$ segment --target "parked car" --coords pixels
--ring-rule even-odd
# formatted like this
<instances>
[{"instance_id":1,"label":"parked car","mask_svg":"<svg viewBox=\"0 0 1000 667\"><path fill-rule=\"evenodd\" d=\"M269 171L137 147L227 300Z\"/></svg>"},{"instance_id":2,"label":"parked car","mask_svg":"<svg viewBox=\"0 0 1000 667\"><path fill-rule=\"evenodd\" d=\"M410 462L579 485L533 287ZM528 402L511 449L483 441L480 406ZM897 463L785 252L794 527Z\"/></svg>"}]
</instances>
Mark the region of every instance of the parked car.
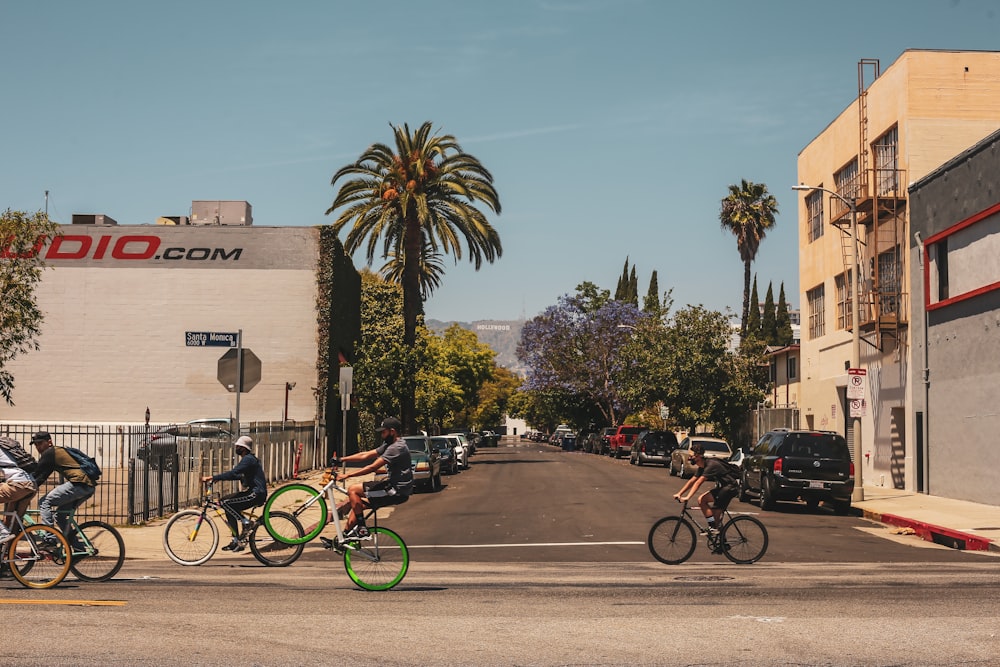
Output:
<instances>
[{"instance_id":1,"label":"parked car","mask_svg":"<svg viewBox=\"0 0 1000 667\"><path fill-rule=\"evenodd\" d=\"M201 447L230 444L234 438L231 432L232 422L227 418L207 418L193 420L183 424L176 424L158 428L140 441L136 449L135 456L146 463L150 468L157 469L162 465L165 470L173 470L176 453L180 458L178 460L180 469L188 469L199 454Z\"/></svg>"},{"instance_id":2,"label":"parked car","mask_svg":"<svg viewBox=\"0 0 1000 667\"><path fill-rule=\"evenodd\" d=\"M855 471L846 440L837 432L776 429L763 435L746 458L742 475L740 497L744 502L754 495L758 498L762 510L773 510L777 501L804 501L813 510L822 502L830 504L835 512L842 515L849 511L855 482Z\"/></svg>"},{"instance_id":3,"label":"parked car","mask_svg":"<svg viewBox=\"0 0 1000 667\"><path fill-rule=\"evenodd\" d=\"M600 447L600 434L596 431L592 431L586 430L578 434L576 445L577 449L589 453L596 453Z\"/></svg>"},{"instance_id":4,"label":"parked car","mask_svg":"<svg viewBox=\"0 0 1000 667\"><path fill-rule=\"evenodd\" d=\"M672 431L656 430L647 430L640 433L632 444L630 452L630 464L641 466L647 463L654 463L666 466L670 464L671 453L678 447L677 437Z\"/></svg>"},{"instance_id":5,"label":"parked car","mask_svg":"<svg viewBox=\"0 0 1000 667\"><path fill-rule=\"evenodd\" d=\"M494 432L490 430L483 430L479 432L480 439L476 445L480 447L497 447L498 445L499 436Z\"/></svg>"},{"instance_id":6,"label":"parked car","mask_svg":"<svg viewBox=\"0 0 1000 667\"><path fill-rule=\"evenodd\" d=\"M442 487L441 476L441 462L437 449L431 446L429 437L424 435L404 436L404 439L411 454L414 482L416 486L432 491L437 491Z\"/></svg>"},{"instance_id":7,"label":"parked car","mask_svg":"<svg viewBox=\"0 0 1000 667\"><path fill-rule=\"evenodd\" d=\"M432 436L430 439L431 446L437 450L440 458L441 470L443 474L445 473L453 475L459 472L459 466L458 455L456 449L457 440L446 436Z\"/></svg>"},{"instance_id":8,"label":"parked car","mask_svg":"<svg viewBox=\"0 0 1000 667\"><path fill-rule=\"evenodd\" d=\"M610 441L611 439L617 431L617 427L605 427L600 434L600 447L595 453L603 455L610 453Z\"/></svg>"},{"instance_id":9,"label":"parked car","mask_svg":"<svg viewBox=\"0 0 1000 667\"><path fill-rule=\"evenodd\" d=\"M689 462L690 450L693 444L698 443L704 447L706 458L716 458L729 459L732 455L732 447L723 439L708 435L696 435L685 438L671 454L669 469L671 475L675 476L679 474L682 478L687 478L693 475L697 470L697 466Z\"/></svg>"},{"instance_id":10,"label":"parked car","mask_svg":"<svg viewBox=\"0 0 1000 667\"><path fill-rule=\"evenodd\" d=\"M609 441L609 448L608 455L617 459L629 455L631 445L640 432L645 431L644 427L620 425L611 437Z\"/></svg>"},{"instance_id":11,"label":"parked car","mask_svg":"<svg viewBox=\"0 0 1000 667\"><path fill-rule=\"evenodd\" d=\"M460 454L460 466L466 469L469 467L469 457L475 453L470 441L464 433L457 432L455 433L450 433L447 435L457 438L463 450Z\"/></svg>"}]
</instances>

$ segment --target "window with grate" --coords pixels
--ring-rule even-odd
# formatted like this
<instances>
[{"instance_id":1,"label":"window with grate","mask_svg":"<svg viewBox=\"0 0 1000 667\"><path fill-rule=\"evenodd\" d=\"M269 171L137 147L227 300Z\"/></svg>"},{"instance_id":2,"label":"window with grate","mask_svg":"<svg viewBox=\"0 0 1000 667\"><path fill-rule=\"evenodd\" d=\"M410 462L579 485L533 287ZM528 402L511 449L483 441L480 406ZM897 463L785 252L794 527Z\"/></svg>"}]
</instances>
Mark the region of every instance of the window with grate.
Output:
<instances>
[{"instance_id":1,"label":"window with grate","mask_svg":"<svg viewBox=\"0 0 1000 667\"><path fill-rule=\"evenodd\" d=\"M825 304L825 289L823 283L807 292L807 300L809 308L809 322L808 324L810 339L815 339L825 335L825 316L824 312Z\"/></svg>"},{"instance_id":2,"label":"window with grate","mask_svg":"<svg viewBox=\"0 0 1000 667\"><path fill-rule=\"evenodd\" d=\"M807 216L808 240L810 243L823 236L823 193L820 191L813 191L807 195L805 200Z\"/></svg>"},{"instance_id":3,"label":"window with grate","mask_svg":"<svg viewBox=\"0 0 1000 667\"><path fill-rule=\"evenodd\" d=\"M880 297L880 314L885 315L897 314L900 289L899 262L899 247L895 245L894 249L878 254L878 290Z\"/></svg>"},{"instance_id":4,"label":"window with grate","mask_svg":"<svg viewBox=\"0 0 1000 667\"><path fill-rule=\"evenodd\" d=\"M837 296L837 330L851 329L853 321L852 314L851 291L851 272L848 271L835 277Z\"/></svg>"},{"instance_id":5,"label":"window with grate","mask_svg":"<svg viewBox=\"0 0 1000 667\"><path fill-rule=\"evenodd\" d=\"M856 198L860 196L860 186L858 166L858 162L856 158L834 174L835 191L842 196L848 198Z\"/></svg>"},{"instance_id":6,"label":"window with grate","mask_svg":"<svg viewBox=\"0 0 1000 667\"><path fill-rule=\"evenodd\" d=\"M879 195L898 195L897 190L899 186L898 171L898 128L894 127L877 139L872 146L874 160L876 187Z\"/></svg>"}]
</instances>

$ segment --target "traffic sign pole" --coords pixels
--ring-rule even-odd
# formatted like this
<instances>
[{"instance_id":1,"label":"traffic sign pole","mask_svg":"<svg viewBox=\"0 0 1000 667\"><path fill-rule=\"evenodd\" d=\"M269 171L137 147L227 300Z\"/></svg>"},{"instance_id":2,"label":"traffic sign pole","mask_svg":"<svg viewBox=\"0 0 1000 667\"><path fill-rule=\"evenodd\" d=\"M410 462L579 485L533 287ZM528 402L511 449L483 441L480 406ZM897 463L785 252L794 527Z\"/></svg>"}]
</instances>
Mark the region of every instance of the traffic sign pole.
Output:
<instances>
[{"instance_id":1,"label":"traffic sign pole","mask_svg":"<svg viewBox=\"0 0 1000 667\"><path fill-rule=\"evenodd\" d=\"M240 327L237 334L237 374L236 397L236 410L235 414L236 426L236 431L235 435L238 439L240 435L240 397L243 387L243 357L242 330Z\"/></svg>"}]
</instances>

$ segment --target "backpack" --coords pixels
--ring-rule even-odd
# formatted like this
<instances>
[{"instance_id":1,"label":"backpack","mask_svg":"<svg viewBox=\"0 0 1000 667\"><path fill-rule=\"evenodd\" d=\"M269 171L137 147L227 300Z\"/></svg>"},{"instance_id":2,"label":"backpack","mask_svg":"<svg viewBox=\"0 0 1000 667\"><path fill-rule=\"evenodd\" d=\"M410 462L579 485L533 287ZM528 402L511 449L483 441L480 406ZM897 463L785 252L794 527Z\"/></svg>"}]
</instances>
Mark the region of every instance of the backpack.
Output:
<instances>
[{"instance_id":1,"label":"backpack","mask_svg":"<svg viewBox=\"0 0 1000 667\"><path fill-rule=\"evenodd\" d=\"M33 474L37 467L37 460L27 451L23 447L19 442L8 437L0 436L0 447L15 463L20 468L29 474Z\"/></svg>"},{"instance_id":2,"label":"backpack","mask_svg":"<svg viewBox=\"0 0 1000 667\"><path fill-rule=\"evenodd\" d=\"M716 459L724 465L725 471L718 479L717 482L718 486L735 486L739 485L741 475L741 471L740 467L726 460L720 459Z\"/></svg>"},{"instance_id":3,"label":"backpack","mask_svg":"<svg viewBox=\"0 0 1000 667\"><path fill-rule=\"evenodd\" d=\"M82 470L92 482L96 483L100 479L102 472L95 459L75 447L65 446L62 448L73 457L77 462Z\"/></svg>"}]
</instances>

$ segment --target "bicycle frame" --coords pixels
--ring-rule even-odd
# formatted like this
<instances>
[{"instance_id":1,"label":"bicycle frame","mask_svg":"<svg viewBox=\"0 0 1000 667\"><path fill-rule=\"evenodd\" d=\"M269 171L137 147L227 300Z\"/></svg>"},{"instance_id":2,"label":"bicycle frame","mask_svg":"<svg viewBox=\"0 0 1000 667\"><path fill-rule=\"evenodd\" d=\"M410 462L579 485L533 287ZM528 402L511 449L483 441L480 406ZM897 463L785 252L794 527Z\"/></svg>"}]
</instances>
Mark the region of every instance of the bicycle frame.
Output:
<instances>
[{"instance_id":1,"label":"bicycle frame","mask_svg":"<svg viewBox=\"0 0 1000 667\"><path fill-rule=\"evenodd\" d=\"M208 517L210 512L214 512L214 516L220 517L234 539L240 539L247 526L251 525L261 518L254 513L255 507L249 508L240 512L241 517L244 521L243 525L244 529L240 534L234 533L231 526L228 521L228 513L221 503L221 497L219 493L214 491L214 482L205 482L206 488L203 501L201 505L202 517ZM200 520L195 529L197 531L201 525Z\"/></svg>"},{"instance_id":2,"label":"bicycle frame","mask_svg":"<svg viewBox=\"0 0 1000 667\"><path fill-rule=\"evenodd\" d=\"M74 556L87 554L95 546L80 528L73 511L65 512L56 511L55 514L66 517L67 533L63 533L71 547L71 554ZM27 510L23 518L23 524L25 527L42 523L33 518L40 515L40 510ZM83 549L73 549L74 543L74 538L82 545Z\"/></svg>"},{"instance_id":3,"label":"bicycle frame","mask_svg":"<svg viewBox=\"0 0 1000 667\"><path fill-rule=\"evenodd\" d=\"M341 524L334 491L341 492L345 497L349 495L346 488L337 484L335 473L329 482L320 489L318 494L302 505L307 508L316 502L322 497L326 500L329 511L325 521L334 525L337 535L337 541L343 548L355 551L361 554L366 558L374 562L377 557L356 543L345 543L345 536ZM378 526L377 513L376 509L367 509L364 515L365 520L371 518L373 528Z\"/></svg>"},{"instance_id":4,"label":"bicycle frame","mask_svg":"<svg viewBox=\"0 0 1000 667\"><path fill-rule=\"evenodd\" d=\"M25 523L21 516L14 512L4 511L1 516L13 518L12 524L16 524L9 527L10 532L15 535L22 532L28 527L35 523ZM9 552L6 544L0 547L0 562L5 563L10 563L11 561L8 557ZM29 539L28 542L31 547L33 558L37 559L41 556L41 552L33 539Z\"/></svg>"}]
</instances>

